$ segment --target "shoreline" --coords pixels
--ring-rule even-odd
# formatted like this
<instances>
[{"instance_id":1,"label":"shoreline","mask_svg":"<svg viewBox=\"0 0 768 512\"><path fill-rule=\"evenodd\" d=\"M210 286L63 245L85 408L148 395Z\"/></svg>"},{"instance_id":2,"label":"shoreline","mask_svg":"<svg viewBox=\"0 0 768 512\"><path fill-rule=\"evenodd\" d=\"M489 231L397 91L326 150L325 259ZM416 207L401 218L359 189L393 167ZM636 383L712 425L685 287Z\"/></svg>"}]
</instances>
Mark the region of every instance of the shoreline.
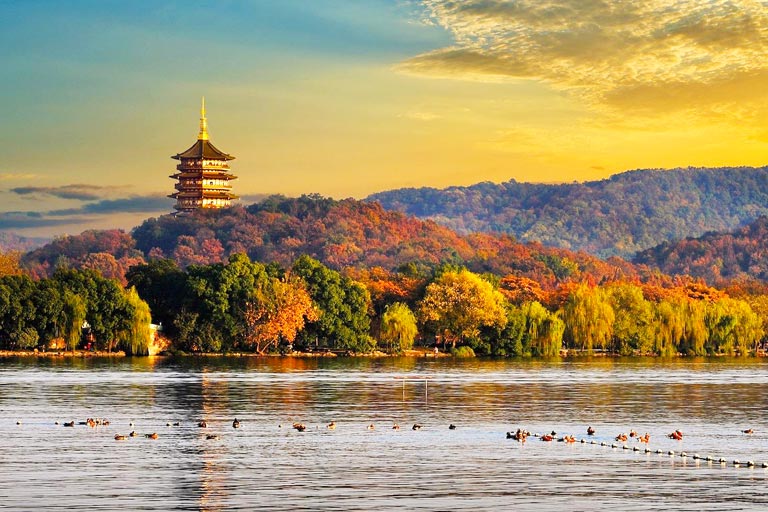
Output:
<instances>
[{"instance_id":1,"label":"shoreline","mask_svg":"<svg viewBox=\"0 0 768 512\"><path fill-rule=\"evenodd\" d=\"M430 349L422 350L408 350L398 354L390 354L378 351L364 354L347 353L339 354L332 352L295 352L288 354L260 354L249 352L209 353L163 353L137 357L181 357L214 358L218 357L255 358L303 358L308 359L344 357L365 358L411 357L416 358L454 358L450 352L440 352L436 354ZM17 357L26 358L92 358L96 357L117 358L131 357L123 351L96 351L76 350L44 351L36 350L0 350L0 359ZM719 354L712 355L694 356L683 354L667 357L650 354L621 355L617 353L597 352L590 354L571 351L564 351L556 358L571 359L587 357L606 359L610 358L675 359L706 358L749 358L762 359L768 356L767 352L762 350L757 353L744 356ZM494 359L525 359L536 360L553 358L532 357L508 358L499 357Z\"/></svg>"}]
</instances>

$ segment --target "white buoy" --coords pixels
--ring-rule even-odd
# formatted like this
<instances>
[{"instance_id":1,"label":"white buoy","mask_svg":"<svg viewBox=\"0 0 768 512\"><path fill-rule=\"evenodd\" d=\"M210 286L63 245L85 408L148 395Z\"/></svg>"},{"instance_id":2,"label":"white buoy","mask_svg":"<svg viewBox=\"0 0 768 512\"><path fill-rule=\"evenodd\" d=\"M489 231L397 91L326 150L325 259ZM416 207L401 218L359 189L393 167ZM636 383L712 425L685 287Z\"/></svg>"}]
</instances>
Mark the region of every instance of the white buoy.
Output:
<instances>
[{"instance_id":1,"label":"white buoy","mask_svg":"<svg viewBox=\"0 0 768 512\"><path fill-rule=\"evenodd\" d=\"M733 465L736 466L740 465L740 461L737 459L733 461Z\"/></svg>"},{"instance_id":2,"label":"white buoy","mask_svg":"<svg viewBox=\"0 0 768 512\"><path fill-rule=\"evenodd\" d=\"M606 443L605 442L601 442L600 445L601 446L606 446Z\"/></svg>"},{"instance_id":3,"label":"white buoy","mask_svg":"<svg viewBox=\"0 0 768 512\"><path fill-rule=\"evenodd\" d=\"M633 447L633 451L638 452L639 450L639 448L637 447Z\"/></svg>"},{"instance_id":4,"label":"white buoy","mask_svg":"<svg viewBox=\"0 0 768 512\"><path fill-rule=\"evenodd\" d=\"M585 439L581 439L580 442L581 444L585 444L586 443Z\"/></svg>"},{"instance_id":5,"label":"white buoy","mask_svg":"<svg viewBox=\"0 0 768 512\"><path fill-rule=\"evenodd\" d=\"M747 466L750 467L754 467L755 465L754 461L750 461L752 460L748 461L747 462Z\"/></svg>"},{"instance_id":6,"label":"white buoy","mask_svg":"<svg viewBox=\"0 0 768 512\"><path fill-rule=\"evenodd\" d=\"M680 455L680 457L684 457L683 458L687 457L687 453L685 452L681 452Z\"/></svg>"},{"instance_id":7,"label":"white buoy","mask_svg":"<svg viewBox=\"0 0 768 512\"><path fill-rule=\"evenodd\" d=\"M645 453L651 453L651 449L647 448L645 448Z\"/></svg>"},{"instance_id":8,"label":"white buoy","mask_svg":"<svg viewBox=\"0 0 768 512\"><path fill-rule=\"evenodd\" d=\"M726 463L726 459L722 458L721 457L718 461L719 463L724 464Z\"/></svg>"},{"instance_id":9,"label":"white buoy","mask_svg":"<svg viewBox=\"0 0 768 512\"><path fill-rule=\"evenodd\" d=\"M614 442L611 446L611 448L615 448L613 449L617 448L617 446Z\"/></svg>"},{"instance_id":10,"label":"white buoy","mask_svg":"<svg viewBox=\"0 0 768 512\"><path fill-rule=\"evenodd\" d=\"M709 456L709 454L706 458L707 461L711 461L713 460L712 456Z\"/></svg>"},{"instance_id":11,"label":"white buoy","mask_svg":"<svg viewBox=\"0 0 768 512\"><path fill-rule=\"evenodd\" d=\"M693 457L694 460L699 460L700 458L701 457L697 454L694 454Z\"/></svg>"},{"instance_id":12,"label":"white buoy","mask_svg":"<svg viewBox=\"0 0 768 512\"><path fill-rule=\"evenodd\" d=\"M597 444L596 441L593 440L589 443L593 445Z\"/></svg>"},{"instance_id":13,"label":"white buoy","mask_svg":"<svg viewBox=\"0 0 768 512\"><path fill-rule=\"evenodd\" d=\"M675 454L675 452L670 450L668 453L669 456L674 456Z\"/></svg>"},{"instance_id":14,"label":"white buoy","mask_svg":"<svg viewBox=\"0 0 768 512\"><path fill-rule=\"evenodd\" d=\"M662 454L662 450L658 449L656 451L657 454Z\"/></svg>"},{"instance_id":15,"label":"white buoy","mask_svg":"<svg viewBox=\"0 0 768 512\"><path fill-rule=\"evenodd\" d=\"M768 463L763 462L761 465L762 468L768 468Z\"/></svg>"}]
</instances>

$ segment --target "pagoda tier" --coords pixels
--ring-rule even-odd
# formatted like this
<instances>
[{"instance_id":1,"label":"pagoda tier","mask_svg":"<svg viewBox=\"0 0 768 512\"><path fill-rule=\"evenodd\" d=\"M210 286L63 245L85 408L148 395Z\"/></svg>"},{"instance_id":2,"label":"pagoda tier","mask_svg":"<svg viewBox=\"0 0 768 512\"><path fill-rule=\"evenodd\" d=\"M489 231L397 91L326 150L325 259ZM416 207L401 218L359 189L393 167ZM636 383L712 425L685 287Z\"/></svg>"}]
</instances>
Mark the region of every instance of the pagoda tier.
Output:
<instances>
[{"instance_id":1,"label":"pagoda tier","mask_svg":"<svg viewBox=\"0 0 768 512\"><path fill-rule=\"evenodd\" d=\"M231 181L238 178L229 172L228 162L236 157L218 150L209 140L207 129L207 120L205 116L205 104L203 99L198 139L194 145L185 151L170 157L181 162L176 166L177 172L169 177L178 181L174 188L178 191L167 196L177 200L175 207L178 214L189 212L203 208L223 208L231 205L231 201L238 198L232 191Z\"/></svg>"}]
</instances>

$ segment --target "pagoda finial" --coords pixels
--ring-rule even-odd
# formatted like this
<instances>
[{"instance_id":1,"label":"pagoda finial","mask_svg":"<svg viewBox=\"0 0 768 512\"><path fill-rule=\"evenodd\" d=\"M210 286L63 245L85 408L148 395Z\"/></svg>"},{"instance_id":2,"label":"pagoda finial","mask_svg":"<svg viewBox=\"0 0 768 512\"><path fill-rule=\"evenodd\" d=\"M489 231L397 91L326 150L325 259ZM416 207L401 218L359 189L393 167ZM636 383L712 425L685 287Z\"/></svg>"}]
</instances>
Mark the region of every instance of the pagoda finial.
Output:
<instances>
[{"instance_id":1,"label":"pagoda finial","mask_svg":"<svg viewBox=\"0 0 768 512\"><path fill-rule=\"evenodd\" d=\"M198 140L208 140L209 138L207 126L206 112L205 107L205 99L203 95L202 100L201 108L200 127L200 131L198 136Z\"/></svg>"}]
</instances>

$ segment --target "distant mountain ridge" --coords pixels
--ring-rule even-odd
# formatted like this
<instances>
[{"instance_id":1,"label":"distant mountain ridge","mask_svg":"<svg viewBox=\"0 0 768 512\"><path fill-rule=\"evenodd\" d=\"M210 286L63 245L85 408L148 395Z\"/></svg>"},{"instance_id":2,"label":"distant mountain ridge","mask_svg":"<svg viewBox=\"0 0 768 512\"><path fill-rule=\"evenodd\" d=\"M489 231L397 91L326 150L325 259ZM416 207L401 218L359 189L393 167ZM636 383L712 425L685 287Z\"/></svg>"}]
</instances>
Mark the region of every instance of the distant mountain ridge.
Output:
<instances>
[{"instance_id":1,"label":"distant mountain ridge","mask_svg":"<svg viewBox=\"0 0 768 512\"><path fill-rule=\"evenodd\" d=\"M26 237L10 232L0 232L0 252L25 252L42 246L51 241L49 238L37 237Z\"/></svg>"},{"instance_id":2,"label":"distant mountain ridge","mask_svg":"<svg viewBox=\"0 0 768 512\"><path fill-rule=\"evenodd\" d=\"M768 167L751 167L652 169L627 171L599 181L562 184L519 183L514 180L499 184L486 182L466 187L399 189L373 194L365 200L380 202L385 209L398 211L433 221L462 233L479 232L497 232L510 233L522 241L538 241L547 245L588 252L603 258L617 255L625 258L666 241L698 236L710 231L732 230L763 215L768 215Z\"/></svg>"},{"instance_id":3,"label":"distant mountain ridge","mask_svg":"<svg viewBox=\"0 0 768 512\"><path fill-rule=\"evenodd\" d=\"M745 280L756 278L768 282L768 217L760 217L755 221L732 232L725 233L711 232L697 238L691 237L676 241L666 242L655 247L638 253L634 259L635 263L641 264L660 269L664 273L672 275L689 275L702 278L711 284L734 279Z\"/></svg>"}]
</instances>

